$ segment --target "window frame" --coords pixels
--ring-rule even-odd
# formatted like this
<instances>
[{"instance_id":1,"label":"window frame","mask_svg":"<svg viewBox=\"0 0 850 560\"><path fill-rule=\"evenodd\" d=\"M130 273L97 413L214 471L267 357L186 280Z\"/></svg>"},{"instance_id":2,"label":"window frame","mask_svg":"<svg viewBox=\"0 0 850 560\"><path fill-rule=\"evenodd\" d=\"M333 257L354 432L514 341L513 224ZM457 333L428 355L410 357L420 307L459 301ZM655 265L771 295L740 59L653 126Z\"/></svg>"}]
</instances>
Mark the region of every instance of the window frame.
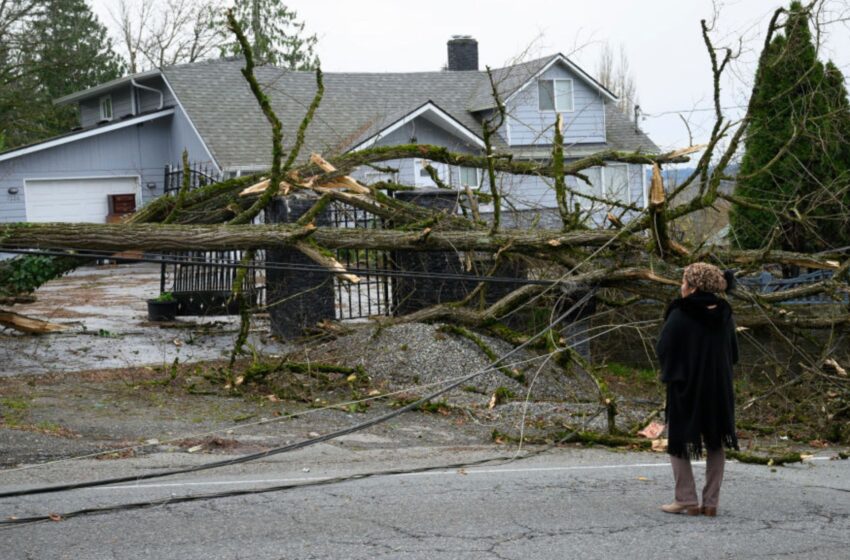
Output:
<instances>
[{"instance_id":1,"label":"window frame","mask_svg":"<svg viewBox=\"0 0 850 560\"><path fill-rule=\"evenodd\" d=\"M537 81L538 96L537 94L538 108L538 112L549 113L568 113L576 111L575 110L574 80L570 78L539 78ZM570 82L570 108L558 108L557 82ZM542 90L541 91L540 83L545 81L553 81L552 97L553 109L542 109L540 103Z\"/></svg>"},{"instance_id":2,"label":"window frame","mask_svg":"<svg viewBox=\"0 0 850 560\"><path fill-rule=\"evenodd\" d=\"M414 186L419 187L437 187L436 183L432 180L430 176L424 168L426 165L430 165L435 169L440 180L447 185L451 183L451 173L450 166L442 162L437 162L425 159L414 159Z\"/></svg>"},{"instance_id":3,"label":"window frame","mask_svg":"<svg viewBox=\"0 0 850 560\"><path fill-rule=\"evenodd\" d=\"M111 122L114 118L114 108L111 95L106 95L99 98L99 108L100 122ZM106 111L104 110L108 105L108 116L106 115Z\"/></svg>"},{"instance_id":4,"label":"window frame","mask_svg":"<svg viewBox=\"0 0 850 560\"><path fill-rule=\"evenodd\" d=\"M471 167L457 166L458 180L458 187L462 189L466 186L476 189L480 189L482 185L482 176L481 169L477 167ZM464 185L462 180L463 174L463 169L471 170L475 172L476 178L474 184Z\"/></svg>"}]
</instances>

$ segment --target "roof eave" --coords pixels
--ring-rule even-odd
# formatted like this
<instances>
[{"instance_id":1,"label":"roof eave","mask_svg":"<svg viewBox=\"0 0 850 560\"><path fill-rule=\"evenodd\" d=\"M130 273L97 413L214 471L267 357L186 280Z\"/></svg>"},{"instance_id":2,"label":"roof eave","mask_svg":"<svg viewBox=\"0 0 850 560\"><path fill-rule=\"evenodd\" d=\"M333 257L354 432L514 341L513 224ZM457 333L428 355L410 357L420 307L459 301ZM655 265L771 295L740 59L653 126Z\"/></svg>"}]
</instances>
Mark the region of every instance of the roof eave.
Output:
<instances>
[{"instance_id":1,"label":"roof eave","mask_svg":"<svg viewBox=\"0 0 850 560\"><path fill-rule=\"evenodd\" d=\"M85 90L79 91L54 100L53 104L58 106L65 105L111 90L118 86L130 83L131 80L144 79L161 75L161 71L157 69L150 70L116 79Z\"/></svg>"},{"instance_id":2,"label":"roof eave","mask_svg":"<svg viewBox=\"0 0 850 560\"><path fill-rule=\"evenodd\" d=\"M346 151L352 152L368 148L372 146L382 138L408 122L418 117L427 111L431 111L444 120L460 133L459 136L463 137L471 143L481 148L485 147L483 139L468 128L455 118L432 101L428 101L367 138Z\"/></svg>"}]
</instances>

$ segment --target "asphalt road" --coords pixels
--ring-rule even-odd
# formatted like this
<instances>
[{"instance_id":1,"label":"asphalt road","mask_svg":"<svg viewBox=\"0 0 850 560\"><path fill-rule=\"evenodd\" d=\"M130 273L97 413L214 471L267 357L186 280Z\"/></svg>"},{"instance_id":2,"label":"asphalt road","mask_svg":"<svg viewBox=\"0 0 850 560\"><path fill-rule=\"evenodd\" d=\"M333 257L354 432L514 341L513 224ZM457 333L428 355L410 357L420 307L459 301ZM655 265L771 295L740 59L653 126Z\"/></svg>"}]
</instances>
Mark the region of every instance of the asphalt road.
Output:
<instances>
[{"instance_id":1,"label":"asphalt road","mask_svg":"<svg viewBox=\"0 0 850 560\"><path fill-rule=\"evenodd\" d=\"M830 460L827 452L803 464L778 468L728 463L718 518L675 516L659 512L658 505L671 499L671 473L663 455L587 449L560 449L523 461L465 469L380 477L271 493L171 505L0 529L0 555L5 559L195 559L270 559L449 558L453 559L674 558L783 558L850 559L850 461ZM314 481L341 474L478 459L506 452L499 447L360 450L321 445L293 454L223 472L215 471L131 485L0 501L1 517L33 515L126 502L154 501L174 496ZM124 461L64 463L41 469L0 472L2 489L45 483L144 472L151 468L209 461L210 457L182 454L164 454Z\"/></svg>"}]
</instances>

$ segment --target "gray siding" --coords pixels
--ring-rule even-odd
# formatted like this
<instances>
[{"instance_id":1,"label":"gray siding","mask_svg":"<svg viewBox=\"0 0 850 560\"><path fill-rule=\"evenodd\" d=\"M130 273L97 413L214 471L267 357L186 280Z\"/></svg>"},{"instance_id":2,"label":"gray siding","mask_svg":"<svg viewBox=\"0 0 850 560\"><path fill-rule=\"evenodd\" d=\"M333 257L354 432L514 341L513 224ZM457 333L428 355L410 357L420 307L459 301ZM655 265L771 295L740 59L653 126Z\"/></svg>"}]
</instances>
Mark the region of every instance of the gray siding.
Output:
<instances>
[{"instance_id":1,"label":"gray siding","mask_svg":"<svg viewBox=\"0 0 850 560\"><path fill-rule=\"evenodd\" d=\"M464 140L425 119L420 117L400 127L377 141L375 146L390 146L404 144L410 144L415 138L415 143L443 146L452 151L466 153L478 153L479 149L475 146L471 146ZM394 177L400 184L414 186L430 186L423 183L431 183L430 179L424 179L418 176L421 168L420 160L413 159L382 161L381 167L390 167L398 170ZM356 179L367 182L373 182L380 177L375 174L373 169L366 167L361 167L352 174ZM456 184L458 180L458 172L455 166L439 166L446 175L440 177L449 184Z\"/></svg>"},{"instance_id":2,"label":"gray siding","mask_svg":"<svg viewBox=\"0 0 850 560\"><path fill-rule=\"evenodd\" d=\"M574 97L573 112L562 112L564 123L564 144L578 143L605 142L605 129L604 100L600 93L573 74L562 64L557 63L541 75L542 79L572 79ZM538 81L534 80L512 98L507 105L508 115L507 130L503 135L511 145L543 145L552 143L553 135L553 128L556 116L554 112L540 111L538 105Z\"/></svg>"},{"instance_id":3,"label":"gray siding","mask_svg":"<svg viewBox=\"0 0 850 560\"><path fill-rule=\"evenodd\" d=\"M532 176L499 175L500 188L508 202L519 210L539 208L557 208L552 179ZM628 185L623 194L627 192L630 200L622 200L640 207L644 206L643 166L630 164L627 169ZM580 203L584 209L600 207L599 203L593 203L586 198L576 197L575 201ZM566 180L568 187L575 190L582 190L576 177L567 176ZM600 185L596 185L587 193L599 197L603 197Z\"/></svg>"},{"instance_id":4,"label":"gray siding","mask_svg":"<svg viewBox=\"0 0 850 560\"><path fill-rule=\"evenodd\" d=\"M221 171L211 157L208 151L194 130L190 121L180 107L175 107L175 112L171 121L171 126L169 142L170 146L170 154L168 159L162 164L169 163L175 166L180 166L182 159L182 153L184 149L188 150L190 162L195 163L209 164Z\"/></svg>"},{"instance_id":5,"label":"gray siding","mask_svg":"<svg viewBox=\"0 0 850 560\"><path fill-rule=\"evenodd\" d=\"M100 121L100 99L108 94L112 97L113 111L113 121L117 121L132 115L131 91L135 92L137 103L136 114L153 111L159 107L160 96L153 92L134 87L129 84L124 84L108 92L94 95L90 98L79 101L80 117L80 125L84 128L95 126ZM161 78L157 77L137 82L140 84L163 91L163 106L166 107L175 105L175 99Z\"/></svg>"},{"instance_id":6,"label":"gray siding","mask_svg":"<svg viewBox=\"0 0 850 560\"><path fill-rule=\"evenodd\" d=\"M430 144L447 147L451 151L470 153L478 153L478 147L472 147L462 139L438 126L426 119L419 117L404 125L377 141L376 146L386 146L415 143L422 144Z\"/></svg>"},{"instance_id":7,"label":"gray siding","mask_svg":"<svg viewBox=\"0 0 850 560\"><path fill-rule=\"evenodd\" d=\"M170 139L172 117L163 118L124 128L0 162L0 222L17 222L26 220L24 193L24 181L28 179L48 179L135 176L140 176L142 203L147 202L163 192L164 164L169 162L174 151ZM7 192L10 187L18 187L18 194L12 195ZM148 183L156 184L154 189L146 188Z\"/></svg>"}]
</instances>

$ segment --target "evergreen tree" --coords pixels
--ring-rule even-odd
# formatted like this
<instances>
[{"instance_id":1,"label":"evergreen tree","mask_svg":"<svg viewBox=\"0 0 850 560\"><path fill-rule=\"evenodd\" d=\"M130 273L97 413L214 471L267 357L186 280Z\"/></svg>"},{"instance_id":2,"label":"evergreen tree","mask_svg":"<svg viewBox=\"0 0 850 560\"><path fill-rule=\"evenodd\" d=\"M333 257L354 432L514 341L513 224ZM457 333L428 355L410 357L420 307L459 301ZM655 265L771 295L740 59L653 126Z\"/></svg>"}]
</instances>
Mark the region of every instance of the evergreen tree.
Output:
<instances>
[{"instance_id":1,"label":"evergreen tree","mask_svg":"<svg viewBox=\"0 0 850 560\"><path fill-rule=\"evenodd\" d=\"M736 205L729 216L733 241L742 248L760 248L770 243L773 247L796 251L820 250L845 243L850 237L846 225L846 177L850 161L850 152L845 141L848 134L847 124L850 120L850 108L840 72L830 63L825 65L819 61L809 25L809 13L797 2L792 2L783 32L773 39L761 64L753 92L751 120L745 140L745 148L735 193L740 198L763 207L759 209ZM771 161L787 146L787 150L776 162Z\"/></svg>"},{"instance_id":2,"label":"evergreen tree","mask_svg":"<svg viewBox=\"0 0 850 560\"><path fill-rule=\"evenodd\" d=\"M6 27L5 34L0 34L0 129L7 149L68 131L78 123L74 108L53 106L53 100L63 96L120 77L123 70L120 60L113 50L105 29L83 0L31 0L16 3L27 8L19 10L13 25Z\"/></svg>"},{"instance_id":3,"label":"evergreen tree","mask_svg":"<svg viewBox=\"0 0 850 560\"><path fill-rule=\"evenodd\" d=\"M292 70L315 70L320 64L314 49L318 40L315 34L304 35L305 23L297 20L297 13L290 9L279 0L235 0L234 15L251 43L255 60L264 63L278 66ZM222 56L241 54L241 50L234 38L230 37L222 48Z\"/></svg>"},{"instance_id":4,"label":"evergreen tree","mask_svg":"<svg viewBox=\"0 0 850 560\"><path fill-rule=\"evenodd\" d=\"M67 131L76 123L76 116L73 109L68 107L53 107L52 101L65 95L121 77L124 65L114 51L106 30L84 0L46 0L39 17L34 20L29 33L38 40L27 53L28 65L32 68L36 86L35 97L42 107L43 126L46 132L57 133Z\"/></svg>"}]
</instances>

